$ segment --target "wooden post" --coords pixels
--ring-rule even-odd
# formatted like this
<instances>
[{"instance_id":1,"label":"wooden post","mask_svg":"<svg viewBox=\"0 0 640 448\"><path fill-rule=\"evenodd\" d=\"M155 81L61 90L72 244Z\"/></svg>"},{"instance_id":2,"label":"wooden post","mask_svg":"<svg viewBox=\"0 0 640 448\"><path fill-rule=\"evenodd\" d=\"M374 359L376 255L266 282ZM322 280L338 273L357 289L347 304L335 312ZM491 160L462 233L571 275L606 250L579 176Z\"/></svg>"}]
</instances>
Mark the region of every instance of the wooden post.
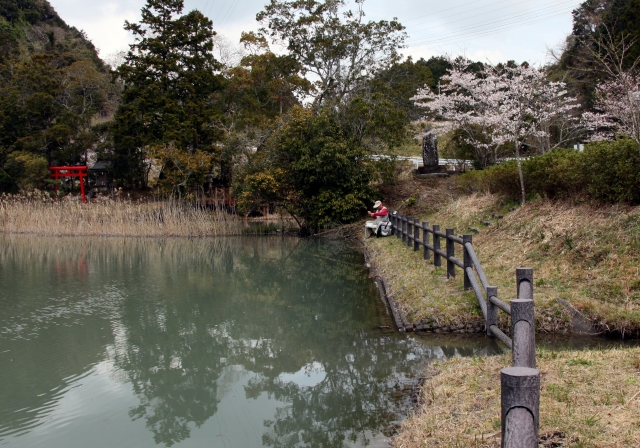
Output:
<instances>
[{"instance_id":1,"label":"wooden post","mask_svg":"<svg viewBox=\"0 0 640 448\"><path fill-rule=\"evenodd\" d=\"M536 368L535 349L535 330L534 309L533 292L532 288L533 280L533 269L529 268L516 268L516 277L518 289L518 299L511 301L511 329L513 341L512 353L514 367L525 367Z\"/></svg>"},{"instance_id":2,"label":"wooden post","mask_svg":"<svg viewBox=\"0 0 640 448\"><path fill-rule=\"evenodd\" d=\"M401 215L402 225L402 242L405 243L406 241L406 217L405 215Z\"/></svg>"},{"instance_id":3,"label":"wooden post","mask_svg":"<svg viewBox=\"0 0 640 448\"><path fill-rule=\"evenodd\" d=\"M418 252L419 248L419 244L418 240L420 239L420 227L419 220L418 218L414 218L414 227L413 250Z\"/></svg>"},{"instance_id":4,"label":"wooden post","mask_svg":"<svg viewBox=\"0 0 640 448\"><path fill-rule=\"evenodd\" d=\"M467 273L467 267L473 267L473 263L471 257L466 248L466 243L472 243L472 235L463 235L463 253L464 275L464 290L468 290L472 288L470 279Z\"/></svg>"},{"instance_id":5,"label":"wooden post","mask_svg":"<svg viewBox=\"0 0 640 448\"><path fill-rule=\"evenodd\" d=\"M517 299L528 299L533 300L533 268L517 268L516 273Z\"/></svg>"},{"instance_id":6,"label":"wooden post","mask_svg":"<svg viewBox=\"0 0 640 448\"><path fill-rule=\"evenodd\" d=\"M502 448L538 448L540 390L540 372L536 369L521 367L510 367L501 370L501 411L502 433Z\"/></svg>"},{"instance_id":7,"label":"wooden post","mask_svg":"<svg viewBox=\"0 0 640 448\"><path fill-rule=\"evenodd\" d=\"M490 301L490 297L495 296L497 299L498 295L498 288L493 286L488 286L486 289L486 298L487 312L486 331L486 335L491 338L496 336L491 332L490 327L493 325L498 326L498 310L496 306Z\"/></svg>"},{"instance_id":8,"label":"wooden post","mask_svg":"<svg viewBox=\"0 0 640 448\"><path fill-rule=\"evenodd\" d=\"M438 267L441 266L441 255L436 251L440 250L440 239L441 237L436 233L440 231L440 226L438 225L433 225L434 239L434 266Z\"/></svg>"},{"instance_id":9,"label":"wooden post","mask_svg":"<svg viewBox=\"0 0 640 448\"><path fill-rule=\"evenodd\" d=\"M401 222L401 215L396 212L395 219L396 231L395 229L396 238L399 239L400 239L402 235Z\"/></svg>"},{"instance_id":10,"label":"wooden post","mask_svg":"<svg viewBox=\"0 0 640 448\"><path fill-rule=\"evenodd\" d=\"M455 257L455 242L448 237L454 235L454 229L446 229L446 243L447 265L447 278L455 278L455 265L450 259L451 257Z\"/></svg>"},{"instance_id":11,"label":"wooden post","mask_svg":"<svg viewBox=\"0 0 640 448\"><path fill-rule=\"evenodd\" d=\"M423 256L424 260L429 260L430 258L430 250L426 247L429 243L429 241L428 222L422 222L423 236L424 251Z\"/></svg>"},{"instance_id":12,"label":"wooden post","mask_svg":"<svg viewBox=\"0 0 640 448\"><path fill-rule=\"evenodd\" d=\"M407 246L410 247L412 246L413 230L413 218L411 217L407 217Z\"/></svg>"}]
</instances>

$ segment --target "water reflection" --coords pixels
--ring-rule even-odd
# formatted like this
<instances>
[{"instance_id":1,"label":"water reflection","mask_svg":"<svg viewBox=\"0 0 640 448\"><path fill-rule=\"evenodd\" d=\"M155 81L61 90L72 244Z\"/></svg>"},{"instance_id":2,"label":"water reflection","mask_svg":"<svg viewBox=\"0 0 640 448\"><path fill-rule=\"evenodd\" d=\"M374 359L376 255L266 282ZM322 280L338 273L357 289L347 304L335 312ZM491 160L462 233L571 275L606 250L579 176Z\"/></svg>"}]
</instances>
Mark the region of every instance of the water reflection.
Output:
<instances>
[{"instance_id":1,"label":"water reflection","mask_svg":"<svg viewBox=\"0 0 640 448\"><path fill-rule=\"evenodd\" d=\"M431 359L492 353L499 347L476 338L423 339L377 328L391 323L357 254L344 244L273 237L208 240L45 239L30 237L3 237L0 262L0 376L0 441L17 446L67 446L90 437L94 446L134 445L227 446L361 446L382 444L381 429L392 419L399 404L396 393L422 364Z\"/></svg>"}]
</instances>

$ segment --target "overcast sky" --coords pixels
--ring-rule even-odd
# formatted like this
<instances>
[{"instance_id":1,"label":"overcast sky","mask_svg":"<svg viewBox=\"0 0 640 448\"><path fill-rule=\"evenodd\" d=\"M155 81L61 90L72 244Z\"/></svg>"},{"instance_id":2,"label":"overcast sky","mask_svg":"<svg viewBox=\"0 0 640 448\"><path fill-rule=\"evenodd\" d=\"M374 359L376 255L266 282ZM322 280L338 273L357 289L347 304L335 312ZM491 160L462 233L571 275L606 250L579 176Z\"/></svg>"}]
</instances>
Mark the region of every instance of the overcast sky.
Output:
<instances>
[{"instance_id":1,"label":"overcast sky","mask_svg":"<svg viewBox=\"0 0 640 448\"><path fill-rule=\"evenodd\" d=\"M474 60L495 63L513 60L520 62L526 60L535 64L545 64L549 48L557 48L571 31L572 21L571 13L583 0L426 0L365 0L364 10L369 20L391 19L396 16L407 29L408 37L403 54L416 58L447 54L456 55L463 53ZM58 13L65 22L84 31L99 50L103 58L126 49L133 39L123 29L124 20L138 22L145 0L107 0L97 3L84 0L49 0ZM238 41L241 32L258 29L255 16L269 0L185 0L185 13L196 8L212 19L216 31L234 43Z\"/></svg>"}]
</instances>

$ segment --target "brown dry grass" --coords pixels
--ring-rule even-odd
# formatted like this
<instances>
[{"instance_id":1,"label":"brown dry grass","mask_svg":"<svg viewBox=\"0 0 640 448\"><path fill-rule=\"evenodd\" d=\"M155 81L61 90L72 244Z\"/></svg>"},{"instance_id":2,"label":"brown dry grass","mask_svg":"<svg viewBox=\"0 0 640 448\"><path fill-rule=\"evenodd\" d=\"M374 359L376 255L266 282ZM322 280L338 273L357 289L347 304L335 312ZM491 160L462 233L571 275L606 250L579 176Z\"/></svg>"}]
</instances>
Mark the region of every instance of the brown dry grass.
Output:
<instances>
[{"instance_id":1,"label":"brown dry grass","mask_svg":"<svg viewBox=\"0 0 640 448\"><path fill-rule=\"evenodd\" d=\"M540 435L557 443L543 446L598 447L621 447L640 446L640 348L557 352L540 349L537 358L541 374ZM436 447L500 447L500 369L510 364L510 355L479 358L457 358L432 366L428 379L422 389L421 409L403 423L400 434L392 441L395 448Z\"/></svg>"},{"instance_id":2,"label":"brown dry grass","mask_svg":"<svg viewBox=\"0 0 640 448\"><path fill-rule=\"evenodd\" d=\"M565 298L590 319L601 330L627 335L640 333L640 280L638 260L640 253L640 207L598 206L541 200L513 209L499 197L488 194L461 195L450 180L433 183L408 182L398 187L392 205L400 206L402 212L445 228L455 228L457 234L470 233L469 226L481 230L474 238L474 246L490 282L499 288L500 297L507 301L515 296L515 267L525 266L534 268L537 329L544 331L562 331L570 328L568 315L556 299ZM461 270L453 284L430 264L418 261L419 255L415 255L394 238L371 240L367 245L375 254L374 264L390 279L391 288L412 315L418 317L444 311L443 320L456 319L456 306L461 306L459 316L470 316L465 295L452 295L451 291L461 289ZM402 197L410 193L417 199L415 207L409 208ZM480 221L489 221L493 224L487 227ZM452 307L440 305L452 300ZM502 219L494 218L497 214L504 215Z\"/></svg>"},{"instance_id":3,"label":"brown dry grass","mask_svg":"<svg viewBox=\"0 0 640 448\"><path fill-rule=\"evenodd\" d=\"M123 200L104 200L83 204L76 200L63 200L55 204L44 197L36 195L27 197L3 196L0 200L0 233L11 234L33 234L57 236L135 236L139 237L158 236L215 236L240 234L243 222L235 216L222 212L215 213L186 206L178 206L167 201L155 202L135 202Z\"/></svg>"}]
</instances>

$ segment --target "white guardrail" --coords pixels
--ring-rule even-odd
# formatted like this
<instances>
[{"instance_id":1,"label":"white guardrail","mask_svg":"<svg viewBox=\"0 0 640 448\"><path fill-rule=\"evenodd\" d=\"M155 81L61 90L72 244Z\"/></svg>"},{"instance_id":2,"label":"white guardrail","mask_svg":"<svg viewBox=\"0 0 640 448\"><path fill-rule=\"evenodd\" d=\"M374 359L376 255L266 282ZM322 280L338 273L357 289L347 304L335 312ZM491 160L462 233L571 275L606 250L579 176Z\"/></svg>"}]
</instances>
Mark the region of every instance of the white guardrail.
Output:
<instances>
[{"instance_id":1,"label":"white guardrail","mask_svg":"<svg viewBox=\"0 0 640 448\"><path fill-rule=\"evenodd\" d=\"M466 166L470 167L474 164L471 160L455 159L445 159L439 158L439 166L444 166L453 167L451 168L454 172L459 166ZM424 164L422 157L396 156L396 160L400 160L409 161L413 163L415 169ZM386 159L392 158L390 156L382 155L371 155L371 158L375 160Z\"/></svg>"}]
</instances>

